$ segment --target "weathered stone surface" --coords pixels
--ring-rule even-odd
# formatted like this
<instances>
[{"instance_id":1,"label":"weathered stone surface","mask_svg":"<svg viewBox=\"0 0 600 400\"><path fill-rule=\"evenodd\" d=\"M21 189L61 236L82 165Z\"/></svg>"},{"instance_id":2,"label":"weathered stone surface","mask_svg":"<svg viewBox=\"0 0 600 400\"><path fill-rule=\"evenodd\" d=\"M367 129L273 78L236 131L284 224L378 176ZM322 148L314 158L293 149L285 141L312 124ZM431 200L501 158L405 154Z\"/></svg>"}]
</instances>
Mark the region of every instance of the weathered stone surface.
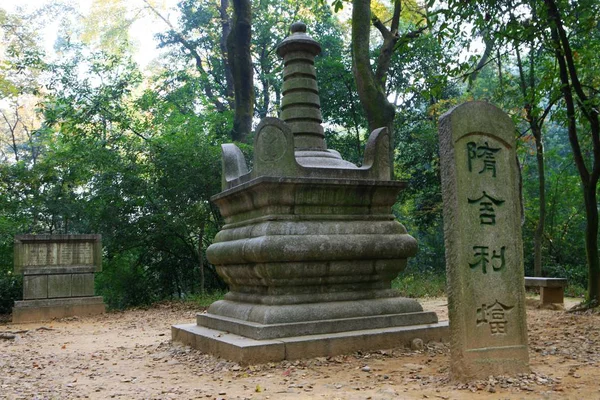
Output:
<instances>
[{"instance_id":1,"label":"weathered stone surface","mask_svg":"<svg viewBox=\"0 0 600 400\"><path fill-rule=\"evenodd\" d=\"M320 335L308 335L266 340L258 340L193 324L179 325L172 326L172 337L174 341L178 341L204 352L215 354L227 359L247 365L252 364L317 357L327 357L359 351L370 351L405 346L409 347L413 338L418 337L425 342L439 342L447 339L448 329L448 322L441 322L433 324L404 327L379 328L354 331L350 331Z\"/></svg>"},{"instance_id":2,"label":"weathered stone surface","mask_svg":"<svg viewBox=\"0 0 600 400\"><path fill-rule=\"evenodd\" d=\"M44 299L48 298L48 275L25 275L23 278L23 300L38 299Z\"/></svg>"},{"instance_id":3,"label":"weathered stone surface","mask_svg":"<svg viewBox=\"0 0 600 400\"><path fill-rule=\"evenodd\" d=\"M58 298L71 297L72 279L71 274L53 274L48 276L48 298Z\"/></svg>"},{"instance_id":4,"label":"weathered stone surface","mask_svg":"<svg viewBox=\"0 0 600 400\"><path fill-rule=\"evenodd\" d=\"M567 285L568 281L564 278L529 277L525 277L525 287L536 287L540 289L540 299L542 304L564 304L564 289Z\"/></svg>"},{"instance_id":5,"label":"weathered stone surface","mask_svg":"<svg viewBox=\"0 0 600 400\"><path fill-rule=\"evenodd\" d=\"M490 375L514 374L528 371L527 329L525 315L522 246L520 223L520 211L514 136L515 128L508 116L491 104L483 102L473 102L458 106L441 117L439 130L444 210L444 222L451 336L451 374L456 379L486 378Z\"/></svg>"},{"instance_id":6,"label":"weathered stone surface","mask_svg":"<svg viewBox=\"0 0 600 400\"><path fill-rule=\"evenodd\" d=\"M373 179L388 180L392 169L389 158L386 156L382 156L389 154L390 138L386 128L378 128L372 132L366 144L363 164L361 169L366 169L371 171Z\"/></svg>"},{"instance_id":7,"label":"weathered stone surface","mask_svg":"<svg viewBox=\"0 0 600 400\"><path fill-rule=\"evenodd\" d=\"M72 274L68 273L32 274L24 274L23 281L24 288L23 295L23 300L67 297L94 296L94 273L78 273Z\"/></svg>"},{"instance_id":8,"label":"weathered stone surface","mask_svg":"<svg viewBox=\"0 0 600 400\"><path fill-rule=\"evenodd\" d=\"M224 190L228 188L229 182L234 182L242 176L248 174L248 169L243 155L240 149L233 144L222 144L222 189Z\"/></svg>"},{"instance_id":9,"label":"weathered stone surface","mask_svg":"<svg viewBox=\"0 0 600 400\"><path fill-rule=\"evenodd\" d=\"M540 287L540 300L542 304L564 304L564 287Z\"/></svg>"},{"instance_id":10,"label":"weathered stone surface","mask_svg":"<svg viewBox=\"0 0 600 400\"><path fill-rule=\"evenodd\" d=\"M525 286L527 287L531 286L532 287L566 287L569 281L565 278L558 278L536 277L525 277Z\"/></svg>"},{"instance_id":11,"label":"weathered stone surface","mask_svg":"<svg viewBox=\"0 0 600 400\"><path fill-rule=\"evenodd\" d=\"M227 191L213 199L220 209L227 223L217 235L206 255L231 288L226 300L268 305L301 304L322 302L373 299L399 296L391 287L391 282L406 265L406 258L416 254L418 244L394 218L390 213L398 191L404 184L399 182L371 181L341 181L305 179L271 179L266 177ZM322 319L340 318L334 314L323 314ZM397 313L402 311L384 311L380 313Z\"/></svg>"},{"instance_id":12,"label":"weathered stone surface","mask_svg":"<svg viewBox=\"0 0 600 400\"><path fill-rule=\"evenodd\" d=\"M94 274L72 274L72 282L71 293L73 297L81 297L94 296Z\"/></svg>"},{"instance_id":13,"label":"weathered stone surface","mask_svg":"<svg viewBox=\"0 0 600 400\"><path fill-rule=\"evenodd\" d=\"M102 297L94 297L94 273L101 270L102 249L100 235L20 235L15 237L15 272L23 274L24 289L23 294L24 301L15 303L13 310L13 320L18 321L33 321L37 318L43 319L58 318L76 315L86 315L104 312L105 308L103 304L99 306L98 301L102 301ZM85 298L93 298L92 303ZM57 300L52 303L48 303L52 299Z\"/></svg>"},{"instance_id":14,"label":"weathered stone surface","mask_svg":"<svg viewBox=\"0 0 600 400\"><path fill-rule=\"evenodd\" d=\"M101 271L102 262L101 235L16 235L14 243L14 250L15 272L20 273L31 268L47 268L73 266L93 266L96 272Z\"/></svg>"},{"instance_id":15,"label":"weathered stone surface","mask_svg":"<svg viewBox=\"0 0 600 400\"><path fill-rule=\"evenodd\" d=\"M294 176L298 174L299 165L296 161L294 154L294 137L290 128L280 120L276 118L264 118L256 129L254 145L254 168L253 173L259 176L270 174L277 176Z\"/></svg>"},{"instance_id":16,"label":"weathered stone surface","mask_svg":"<svg viewBox=\"0 0 600 400\"><path fill-rule=\"evenodd\" d=\"M363 315L359 312L354 312L355 303L360 307L360 302L348 302L346 312L338 314L351 316L347 318L329 319L328 320L316 319L314 313L310 315L311 307L293 306L271 306L279 315L269 316L278 321L289 321L291 322L263 323L254 322L255 319L266 319L264 310L259 310L258 316L253 315L255 310L247 310L248 304L233 305L228 311L233 312L234 318L218 315L218 311L204 314L198 314L197 319L198 325L258 340L262 340L307 335L324 334L380 328L434 324L438 322L436 314L432 312L424 312L417 302L413 300L413 307L398 308L386 314L376 307L376 302L362 301L366 303L374 303L369 305L373 315ZM316 303L311 305L314 311L321 311L325 314L329 305L337 305L333 303ZM281 314L289 310L292 318L285 318ZM313 319L304 321L300 319L304 314ZM420 311L409 312L411 308L416 308ZM244 311L248 311L246 315L239 315ZM262 308L258 304L256 308Z\"/></svg>"},{"instance_id":17,"label":"weathered stone surface","mask_svg":"<svg viewBox=\"0 0 600 400\"><path fill-rule=\"evenodd\" d=\"M18 323L33 322L77 316L81 317L101 314L105 313L106 309L102 297L96 296L93 297L69 298L21 301L16 301L12 311L12 323Z\"/></svg>"}]
</instances>

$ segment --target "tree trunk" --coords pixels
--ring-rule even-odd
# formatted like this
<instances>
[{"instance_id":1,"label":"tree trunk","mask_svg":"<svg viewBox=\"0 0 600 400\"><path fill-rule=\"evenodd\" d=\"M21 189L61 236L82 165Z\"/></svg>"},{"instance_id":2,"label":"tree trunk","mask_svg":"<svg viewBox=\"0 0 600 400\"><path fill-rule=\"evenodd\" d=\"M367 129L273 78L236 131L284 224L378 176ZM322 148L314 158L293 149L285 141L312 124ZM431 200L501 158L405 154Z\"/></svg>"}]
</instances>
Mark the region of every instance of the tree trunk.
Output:
<instances>
[{"instance_id":1,"label":"tree trunk","mask_svg":"<svg viewBox=\"0 0 600 400\"><path fill-rule=\"evenodd\" d=\"M231 32L231 18L228 13L229 4L229 0L221 0L219 8L218 7L221 21L221 36L219 44L225 70L226 90L226 95L228 103L231 108L235 107L234 96L234 83L233 76L227 53L227 40Z\"/></svg>"},{"instance_id":2,"label":"tree trunk","mask_svg":"<svg viewBox=\"0 0 600 400\"><path fill-rule=\"evenodd\" d=\"M393 166L394 147L393 143L395 107L388 100L382 82L378 82L371 68L369 42L370 44L370 27L371 21L370 0L353 0L352 21L352 37L353 71L361 104L365 111L370 131L384 126L388 129L390 140L390 161ZM379 74L383 77L387 75L386 71ZM391 58L391 50L387 55ZM381 57L377 62L382 62Z\"/></svg>"},{"instance_id":3,"label":"tree trunk","mask_svg":"<svg viewBox=\"0 0 600 400\"><path fill-rule=\"evenodd\" d=\"M579 173L583 188L586 217L585 239L588 268L588 288L587 301L589 306L597 306L600 299L600 262L598 250L598 233L597 186L600 175L600 123L598 113L597 104L590 100L583 91L583 86L579 80L575 66L573 53L569 43L569 39L562 23L560 12L554 0L544 0L551 25L551 37L555 55L558 65L561 84L561 92L566 105L569 141L571 145L576 166ZM577 96L578 104L583 116L590 123L591 140L593 148L593 158L591 172L586 166L579 140L574 98L573 93Z\"/></svg>"},{"instance_id":4,"label":"tree trunk","mask_svg":"<svg viewBox=\"0 0 600 400\"><path fill-rule=\"evenodd\" d=\"M529 79L526 79L520 54L519 43L515 42L515 48L519 73L521 89L526 117L535 140L536 150L536 158L538 171L539 209L538 221L534 233L534 276L539 277L543 276L543 267L542 250L544 235L546 212L545 179L544 150L542 135L542 127L544 119L552 106L552 102L547 107L542 117L533 114L533 108L537 102L535 94L534 46L532 40L530 44L529 58L530 62Z\"/></svg>"},{"instance_id":5,"label":"tree trunk","mask_svg":"<svg viewBox=\"0 0 600 400\"><path fill-rule=\"evenodd\" d=\"M598 249L598 217L596 184L588 186L584 185L584 192L586 216L586 228L585 232L586 254L588 266L588 299L589 303L596 302L596 306L600 298L600 261Z\"/></svg>"},{"instance_id":6,"label":"tree trunk","mask_svg":"<svg viewBox=\"0 0 600 400\"><path fill-rule=\"evenodd\" d=\"M232 71L234 82L235 104L235 112L233 128L231 133L233 141L238 141L245 142L251 131L254 108L254 90L252 61L250 49L251 41L251 23L252 21L250 0L233 0L233 26L228 38L227 43L229 61Z\"/></svg>"},{"instance_id":7,"label":"tree trunk","mask_svg":"<svg viewBox=\"0 0 600 400\"><path fill-rule=\"evenodd\" d=\"M19 104L15 104L15 121L13 125L4 112L0 111L7 126L8 131L10 132L11 138L11 143L9 146L12 150L15 157L15 161L18 162L20 161L16 136L17 126L19 122L18 105Z\"/></svg>"},{"instance_id":8,"label":"tree trunk","mask_svg":"<svg viewBox=\"0 0 600 400\"><path fill-rule=\"evenodd\" d=\"M481 58L473 71L469 74L468 79L468 83L467 92L471 92L473 85L477 79L481 71L487 64L492 51L494 46L494 41L492 36L486 29L482 35L485 46L484 52Z\"/></svg>"},{"instance_id":9,"label":"tree trunk","mask_svg":"<svg viewBox=\"0 0 600 400\"><path fill-rule=\"evenodd\" d=\"M534 234L534 276L541 277L543 273L542 268L542 248L544 235L546 212L545 179L544 151L541 128L534 119L532 122L531 127L532 129L536 146L536 156L538 172L539 204L539 213L538 222Z\"/></svg>"}]
</instances>

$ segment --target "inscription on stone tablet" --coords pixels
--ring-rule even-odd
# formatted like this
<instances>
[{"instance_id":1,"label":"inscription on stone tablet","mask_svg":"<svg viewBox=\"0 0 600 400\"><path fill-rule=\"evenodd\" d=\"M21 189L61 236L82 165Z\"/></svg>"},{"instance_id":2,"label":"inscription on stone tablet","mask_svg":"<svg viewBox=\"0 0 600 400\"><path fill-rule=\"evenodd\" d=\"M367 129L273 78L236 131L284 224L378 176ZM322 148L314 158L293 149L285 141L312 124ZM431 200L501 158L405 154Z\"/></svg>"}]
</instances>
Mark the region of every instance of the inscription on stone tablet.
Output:
<instances>
[{"instance_id":1,"label":"inscription on stone tablet","mask_svg":"<svg viewBox=\"0 0 600 400\"><path fill-rule=\"evenodd\" d=\"M78 265L82 266L94 264L94 246L92 242L64 242L60 243L39 243L25 244L24 258L24 266L63 266Z\"/></svg>"}]
</instances>

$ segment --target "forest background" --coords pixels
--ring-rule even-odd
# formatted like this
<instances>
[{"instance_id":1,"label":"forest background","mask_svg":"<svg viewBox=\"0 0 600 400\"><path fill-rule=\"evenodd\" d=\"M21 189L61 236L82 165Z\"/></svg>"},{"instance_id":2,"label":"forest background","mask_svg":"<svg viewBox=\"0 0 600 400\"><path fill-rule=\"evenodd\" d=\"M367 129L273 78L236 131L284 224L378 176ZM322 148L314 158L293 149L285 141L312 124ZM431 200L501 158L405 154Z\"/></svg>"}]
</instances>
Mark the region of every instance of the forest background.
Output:
<instances>
[{"instance_id":1,"label":"forest background","mask_svg":"<svg viewBox=\"0 0 600 400\"><path fill-rule=\"evenodd\" d=\"M9 311L22 292L20 277L13 274L13 237L18 234L100 233L103 239L103 272L97 275L96 290L113 309L140 306L164 299L197 299L226 288L204 254L223 222L210 197L220 191L220 144L236 140L248 158L253 154L251 126L264 117L279 115L282 64L275 53L276 45L287 35L290 24L301 19L324 50L315 61L328 147L340 151L344 158L359 165L370 128L385 125L393 131L394 178L409 181L392 211L418 241L421 250L394 284L408 296L442 295L445 281L444 247L437 132L438 117L455 105L474 99L490 101L509 113L516 126L517 149L522 185L522 222L526 274L569 278L569 294L585 297L588 304L597 305L599 286L597 183L600 172L600 144L598 118L600 82L600 0L482 0L306 1L276 0L184 0L171 8L153 1L95 0L84 15L67 2L53 2L37 9L0 10L0 296L0 313ZM129 28L138 20L152 21L161 54L145 65L135 63L136 47ZM239 68L227 53L235 37L248 39L250 86L240 95ZM51 23L58 28L50 50L43 32ZM369 103L387 112L377 116ZM251 37L238 28L251 29Z\"/></svg>"}]
</instances>

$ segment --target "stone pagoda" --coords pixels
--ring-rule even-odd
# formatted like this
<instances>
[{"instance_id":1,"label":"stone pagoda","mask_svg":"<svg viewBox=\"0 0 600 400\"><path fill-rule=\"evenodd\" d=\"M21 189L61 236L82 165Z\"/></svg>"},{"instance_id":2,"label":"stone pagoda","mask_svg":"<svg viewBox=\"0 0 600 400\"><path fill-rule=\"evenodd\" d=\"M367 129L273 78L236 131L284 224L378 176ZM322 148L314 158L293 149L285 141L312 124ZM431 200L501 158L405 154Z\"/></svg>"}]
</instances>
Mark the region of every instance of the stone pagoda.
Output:
<instances>
[{"instance_id":1,"label":"stone pagoda","mask_svg":"<svg viewBox=\"0 0 600 400\"><path fill-rule=\"evenodd\" d=\"M280 43L276 51L284 62L281 118L264 118L255 130L253 168L250 173L240 148L233 144L223 144L223 191L213 197L226 223L207 251L207 257L230 288L224 299L213 303L206 313L197 315L197 324L173 326L173 339L231 360L248 363L333 355L355 351L397 347L417 338L424 340L440 340L447 335L447 323L439 323L435 312L424 312L417 300L405 298L391 288L391 281L405 268L408 258L417 253L417 242L393 216L390 210L406 183L390 180L389 134L384 127L373 131L366 145L363 165L359 167L342 159L338 151L326 149L314 60L321 50L320 45L307 34L303 22L291 25L292 34Z\"/></svg>"}]
</instances>

